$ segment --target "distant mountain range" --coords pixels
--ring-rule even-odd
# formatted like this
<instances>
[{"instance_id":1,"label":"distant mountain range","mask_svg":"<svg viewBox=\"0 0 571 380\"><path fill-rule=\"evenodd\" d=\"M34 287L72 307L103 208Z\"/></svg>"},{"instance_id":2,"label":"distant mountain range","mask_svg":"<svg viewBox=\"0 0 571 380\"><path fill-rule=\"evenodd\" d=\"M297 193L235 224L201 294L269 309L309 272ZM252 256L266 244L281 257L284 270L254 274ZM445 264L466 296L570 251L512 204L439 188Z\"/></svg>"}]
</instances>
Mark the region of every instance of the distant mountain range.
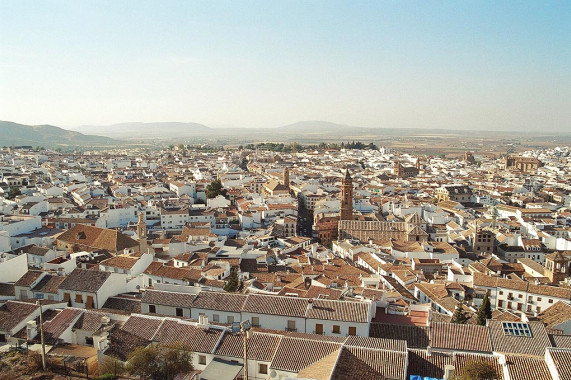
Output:
<instances>
[{"instance_id":1,"label":"distant mountain range","mask_svg":"<svg viewBox=\"0 0 571 380\"><path fill-rule=\"evenodd\" d=\"M202 124L187 122L163 122L147 123L137 122L117 124L105 126L79 126L72 129L84 133L93 133L123 140L162 139L190 138L195 137L224 137L233 136L266 139L284 138L289 139L301 138L318 139L322 137L335 137L340 138L344 136L352 137L359 136L408 136L418 134L446 134L456 131L442 130L411 129L393 128L370 128L353 126L324 121L301 121L296 123L274 128L212 128ZM468 131L461 131L462 134L471 133Z\"/></svg>"},{"instance_id":2,"label":"distant mountain range","mask_svg":"<svg viewBox=\"0 0 571 380\"><path fill-rule=\"evenodd\" d=\"M313 143L324 141L347 141L351 140L374 141L397 138L424 138L432 136L495 137L512 137L514 132L409 128L374 128L358 127L324 121L303 121L275 128L212 128L202 124L187 122L159 122L151 123L135 122L101 126L85 126L73 127L73 131L49 125L30 126L0 120L0 146L13 145L89 145L98 146L140 143L151 143L162 142L176 143L180 142L235 143L263 141ZM525 134L529 136L561 136L561 133L537 133L521 131L519 135Z\"/></svg>"},{"instance_id":3,"label":"distant mountain range","mask_svg":"<svg viewBox=\"0 0 571 380\"><path fill-rule=\"evenodd\" d=\"M199 134L202 135L208 135L215 131L211 128L201 124L195 123L173 122L156 122L152 123L134 122L109 125L107 126L79 126L72 129L84 133L93 133L120 139L147 139L166 138L187 137Z\"/></svg>"},{"instance_id":4,"label":"distant mountain range","mask_svg":"<svg viewBox=\"0 0 571 380\"><path fill-rule=\"evenodd\" d=\"M51 146L60 145L113 145L118 143L118 141L108 137L83 134L76 131L72 131L49 125L39 125L35 126L25 125L7 121L0 121L0 146L21 145L30 145L34 146L43 145Z\"/></svg>"}]
</instances>

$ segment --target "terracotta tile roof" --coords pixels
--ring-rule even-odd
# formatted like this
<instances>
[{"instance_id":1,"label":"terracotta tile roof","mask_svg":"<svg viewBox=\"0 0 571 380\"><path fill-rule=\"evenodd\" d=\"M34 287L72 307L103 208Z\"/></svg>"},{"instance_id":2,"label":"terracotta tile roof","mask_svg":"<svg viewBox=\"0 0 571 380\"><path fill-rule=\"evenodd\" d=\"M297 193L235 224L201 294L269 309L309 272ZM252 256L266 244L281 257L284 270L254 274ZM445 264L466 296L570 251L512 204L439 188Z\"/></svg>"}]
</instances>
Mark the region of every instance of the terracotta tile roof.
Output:
<instances>
[{"instance_id":1,"label":"terracotta tile roof","mask_svg":"<svg viewBox=\"0 0 571 380\"><path fill-rule=\"evenodd\" d=\"M67 244L74 244L105 250L112 252L118 252L128 248L139 247L139 242L123 234L116 230L102 228L81 224L77 224L57 237L57 241Z\"/></svg>"},{"instance_id":2,"label":"terracotta tile roof","mask_svg":"<svg viewBox=\"0 0 571 380\"><path fill-rule=\"evenodd\" d=\"M159 327L162 323L162 319L158 318L148 317L140 315L131 315L125 322L121 327L121 331L133 334L150 341L154 336Z\"/></svg>"},{"instance_id":3,"label":"terracotta tile roof","mask_svg":"<svg viewBox=\"0 0 571 380\"><path fill-rule=\"evenodd\" d=\"M557 369L560 380L566 379L565 380L571 379L571 351L567 350L555 349L550 349L550 354Z\"/></svg>"},{"instance_id":4,"label":"terracotta tile roof","mask_svg":"<svg viewBox=\"0 0 571 380\"><path fill-rule=\"evenodd\" d=\"M150 343L150 340L118 327L115 327L109 331L109 339L111 342L110 347L105 351L105 355L116 358L125 362L130 353L137 347L146 346Z\"/></svg>"},{"instance_id":5,"label":"terracotta tile roof","mask_svg":"<svg viewBox=\"0 0 571 380\"><path fill-rule=\"evenodd\" d=\"M221 329L211 329L206 330L198 327L193 324L184 321L166 318L160 326L153 339L153 341L168 345L172 344L181 343L187 349L194 352L209 353L213 353L223 333Z\"/></svg>"},{"instance_id":6,"label":"terracotta tile roof","mask_svg":"<svg viewBox=\"0 0 571 380\"><path fill-rule=\"evenodd\" d=\"M508 279L502 278L498 278L496 286L519 291L527 291L529 283L525 281Z\"/></svg>"},{"instance_id":7,"label":"terracotta tile roof","mask_svg":"<svg viewBox=\"0 0 571 380\"><path fill-rule=\"evenodd\" d=\"M248 341L248 359L271 362L273 357L282 338L280 335L254 332L252 336ZM225 333L215 352L216 355L226 356L239 358L243 358L243 338L241 334Z\"/></svg>"},{"instance_id":8,"label":"terracotta tile roof","mask_svg":"<svg viewBox=\"0 0 571 380\"><path fill-rule=\"evenodd\" d=\"M528 293L538 294L548 296L561 298L567 300L571 300L571 288L558 287L545 285L536 285L530 283L528 289Z\"/></svg>"},{"instance_id":9,"label":"terracotta tile roof","mask_svg":"<svg viewBox=\"0 0 571 380\"><path fill-rule=\"evenodd\" d=\"M399 352L380 350L349 346L351 347L343 347L333 374L331 379L336 380L344 380L377 379L381 380L388 379L404 379L406 375L407 360L407 356L406 352Z\"/></svg>"},{"instance_id":10,"label":"terracotta tile roof","mask_svg":"<svg viewBox=\"0 0 571 380\"><path fill-rule=\"evenodd\" d=\"M553 335L549 335L550 339L552 343L553 347L571 349L571 335L562 335L557 334Z\"/></svg>"},{"instance_id":11,"label":"terracotta tile roof","mask_svg":"<svg viewBox=\"0 0 571 380\"><path fill-rule=\"evenodd\" d=\"M488 329L484 326L463 324L443 323L433 323L430 330L430 347L450 350L465 351L492 352L492 346Z\"/></svg>"},{"instance_id":12,"label":"terracotta tile roof","mask_svg":"<svg viewBox=\"0 0 571 380\"><path fill-rule=\"evenodd\" d=\"M404 340L386 339L369 337L353 336L348 336L344 344L346 346L353 346L365 348L403 352L407 351L406 341Z\"/></svg>"},{"instance_id":13,"label":"terracotta tile roof","mask_svg":"<svg viewBox=\"0 0 571 380\"><path fill-rule=\"evenodd\" d=\"M497 321L489 320L487 325L489 329L492 345L495 352L508 353L542 356L545 354L545 348L552 346L544 326L541 322L527 322L528 325L531 331L531 337L527 336L522 336L506 335L503 328L501 321Z\"/></svg>"},{"instance_id":14,"label":"terracotta tile roof","mask_svg":"<svg viewBox=\"0 0 571 380\"><path fill-rule=\"evenodd\" d=\"M147 268L144 273L149 275L171 279L184 280L191 282L197 282L201 278L202 274L200 270L188 268L179 268L172 266L165 265L159 262L152 262Z\"/></svg>"},{"instance_id":15,"label":"terracotta tile roof","mask_svg":"<svg viewBox=\"0 0 571 380\"><path fill-rule=\"evenodd\" d=\"M100 329L103 325L102 318L106 315L103 313L91 310L83 310L83 313L74 325L75 330L76 329L88 331L94 333Z\"/></svg>"},{"instance_id":16,"label":"terracotta tile roof","mask_svg":"<svg viewBox=\"0 0 571 380\"><path fill-rule=\"evenodd\" d=\"M340 299L343 292L341 290L330 288L325 288L318 286L310 286L306 293L304 297L309 298L316 298L321 297L322 299L335 300Z\"/></svg>"},{"instance_id":17,"label":"terracotta tile roof","mask_svg":"<svg viewBox=\"0 0 571 380\"><path fill-rule=\"evenodd\" d=\"M28 318L31 314L39 309L39 307L32 303L28 303L15 301L7 301L4 305L0 306L0 331L8 331L13 329L21 322Z\"/></svg>"},{"instance_id":18,"label":"terracotta tile roof","mask_svg":"<svg viewBox=\"0 0 571 380\"><path fill-rule=\"evenodd\" d=\"M434 284L421 282L413 284L421 291L428 296L432 300L437 302L440 298L448 297L448 292L445 284Z\"/></svg>"},{"instance_id":19,"label":"terracotta tile roof","mask_svg":"<svg viewBox=\"0 0 571 380\"><path fill-rule=\"evenodd\" d=\"M506 363L511 380L526 380L530 379L539 380L552 380L552 378L544 358L542 357L531 357L523 355L506 355Z\"/></svg>"},{"instance_id":20,"label":"terracotta tile roof","mask_svg":"<svg viewBox=\"0 0 571 380\"><path fill-rule=\"evenodd\" d=\"M60 284L58 289L65 290L88 292L94 293L98 291L111 275L112 273L94 270L75 268Z\"/></svg>"},{"instance_id":21,"label":"terracotta tile roof","mask_svg":"<svg viewBox=\"0 0 571 380\"><path fill-rule=\"evenodd\" d=\"M336 365L341 352L341 348L329 354L312 364L300 371L297 375L298 379L299 378L305 379L306 378L314 380L330 380Z\"/></svg>"},{"instance_id":22,"label":"terracotta tile roof","mask_svg":"<svg viewBox=\"0 0 571 380\"><path fill-rule=\"evenodd\" d=\"M407 343L407 347L420 348L426 348L429 344L429 328L422 326L395 325L391 324L371 323L369 336L373 337L386 339L405 340Z\"/></svg>"},{"instance_id":23,"label":"terracotta tile roof","mask_svg":"<svg viewBox=\"0 0 571 380\"><path fill-rule=\"evenodd\" d=\"M72 308L66 308L57 314L54 318L50 320L45 322L43 326L45 339L47 344L55 344L62 333L67 329L81 316L83 310Z\"/></svg>"},{"instance_id":24,"label":"terracotta tile roof","mask_svg":"<svg viewBox=\"0 0 571 380\"><path fill-rule=\"evenodd\" d=\"M307 299L288 297L274 296L258 295L250 294L248 297L243 307L242 311L246 312L295 317L305 317L308 303Z\"/></svg>"},{"instance_id":25,"label":"terracotta tile roof","mask_svg":"<svg viewBox=\"0 0 571 380\"><path fill-rule=\"evenodd\" d=\"M146 290L143 294L141 298L141 303L171 306L191 308L193 299L197 296L195 294L174 292L153 290Z\"/></svg>"},{"instance_id":26,"label":"terracotta tile roof","mask_svg":"<svg viewBox=\"0 0 571 380\"><path fill-rule=\"evenodd\" d=\"M538 319L545 324L546 328L551 329L555 328L560 324L567 322L571 320L571 305L565 303L561 301L559 301L554 304L542 312L538 315Z\"/></svg>"},{"instance_id":27,"label":"terracotta tile roof","mask_svg":"<svg viewBox=\"0 0 571 380\"><path fill-rule=\"evenodd\" d=\"M141 300L133 298L130 298L118 296L116 297L111 297L107 298L107 300L103 305L102 309L116 310L131 313L141 313Z\"/></svg>"},{"instance_id":28,"label":"terracotta tile roof","mask_svg":"<svg viewBox=\"0 0 571 380\"><path fill-rule=\"evenodd\" d=\"M49 293L54 293L52 294L58 293L58 288L60 284L64 281L65 277L54 275L48 274L42 278L31 290L36 292Z\"/></svg>"},{"instance_id":29,"label":"terracotta tile roof","mask_svg":"<svg viewBox=\"0 0 571 380\"><path fill-rule=\"evenodd\" d=\"M120 268L128 270L132 268L138 260L138 258L130 256L122 255L117 255L119 256L112 257L108 259L101 261L100 264L101 265L109 267Z\"/></svg>"},{"instance_id":30,"label":"terracotta tile roof","mask_svg":"<svg viewBox=\"0 0 571 380\"><path fill-rule=\"evenodd\" d=\"M27 271L21 278L17 280L14 284L16 286L28 287L32 285L34 281L35 281L41 276L43 272L41 271Z\"/></svg>"},{"instance_id":31,"label":"terracotta tile roof","mask_svg":"<svg viewBox=\"0 0 571 380\"><path fill-rule=\"evenodd\" d=\"M309 366L335 351L341 349L341 344L332 342L322 341L289 337L282 337L270 367L273 369L296 373Z\"/></svg>"},{"instance_id":32,"label":"terracotta tile roof","mask_svg":"<svg viewBox=\"0 0 571 380\"><path fill-rule=\"evenodd\" d=\"M314 299L311 303L309 308L306 314L307 318L329 320L365 323L369 321L368 316L369 304L362 302L336 301L330 300Z\"/></svg>"},{"instance_id":33,"label":"terracotta tile roof","mask_svg":"<svg viewBox=\"0 0 571 380\"><path fill-rule=\"evenodd\" d=\"M11 296L15 296L15 291L14 284L6 283L0 283L0 296L6 296L10 297Z\"/></svg>"},{"instance_id":34,"label":"terracotta tile roof","mask_svg":"<svg viewBox=\"0 0 571 380\"><path fill-rule=\"evenodd\" d=\"M205 292L203 291L198 294L192 303L192 308L216 310L231 312L240 312L249 296L238 294L232 294L220 292Z\"/></svg>"}]
</instances>

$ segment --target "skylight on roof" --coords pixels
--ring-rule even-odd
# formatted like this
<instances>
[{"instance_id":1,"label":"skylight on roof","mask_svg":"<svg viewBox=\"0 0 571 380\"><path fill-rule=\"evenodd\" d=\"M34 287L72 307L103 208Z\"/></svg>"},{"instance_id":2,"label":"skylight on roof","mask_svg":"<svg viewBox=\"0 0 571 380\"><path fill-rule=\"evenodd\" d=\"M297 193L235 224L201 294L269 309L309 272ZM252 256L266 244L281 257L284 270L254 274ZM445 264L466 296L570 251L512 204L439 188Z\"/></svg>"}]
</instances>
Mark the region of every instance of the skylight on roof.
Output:
<instances>
[{"instance_id":1,"label":"skylight on roof","mask_svg":"<svg viewBox=\"0 0 571 380\"><path fill-rule=\"evenodd\" d=\"M502 322L502 324L505 335L511 336L532 337L531 331L529 326L527 323L517 322Z\"/></svg>"}]
</instances>

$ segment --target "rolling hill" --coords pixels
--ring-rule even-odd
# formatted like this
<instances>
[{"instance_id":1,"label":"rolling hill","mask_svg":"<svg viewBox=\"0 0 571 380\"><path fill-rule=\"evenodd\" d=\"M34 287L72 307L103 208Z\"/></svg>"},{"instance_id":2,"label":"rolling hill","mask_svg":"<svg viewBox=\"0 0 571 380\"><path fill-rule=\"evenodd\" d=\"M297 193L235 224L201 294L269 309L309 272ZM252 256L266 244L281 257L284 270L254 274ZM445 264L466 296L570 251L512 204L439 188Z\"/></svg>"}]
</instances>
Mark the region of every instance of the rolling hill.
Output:
<instances>
[{"instance_id":1,"label":"rolling hill","mask_svg":"<svg viewBox=\"0 0 571 380\"><path fill-rule=\"evenodd\" d=\"M118 143L118 141L107 137L92 135L88 135L49 125L30 126L7 121L0 121L0 146L19 145L46 145L50 146L57 145L113 145Z\"/></svg>"}]
</instances>

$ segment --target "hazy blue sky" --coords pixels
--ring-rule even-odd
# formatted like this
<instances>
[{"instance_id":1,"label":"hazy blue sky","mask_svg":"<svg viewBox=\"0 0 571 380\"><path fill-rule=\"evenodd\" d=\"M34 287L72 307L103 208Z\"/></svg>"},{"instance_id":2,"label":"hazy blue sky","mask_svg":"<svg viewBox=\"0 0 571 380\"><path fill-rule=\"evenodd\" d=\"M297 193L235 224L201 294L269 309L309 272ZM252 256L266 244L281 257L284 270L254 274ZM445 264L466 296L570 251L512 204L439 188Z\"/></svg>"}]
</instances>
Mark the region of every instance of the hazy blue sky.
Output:
<instances>
[{"instance_id":1,"label":"hazy blue sky","mask_svg":"<svg viewBox=\"0 0 571 380\"><path fill-rule=\"evenodd\" d=\"M272 127L303 120L322 120L371 127L467 128L517 130L571 130L571 1L349 1L189 1L129 1L123 0L99 1L0 0L0 119L30 124L48 123L63 126L141 121L190 121L213 125Z\"/></svg>"}]
</instances>

